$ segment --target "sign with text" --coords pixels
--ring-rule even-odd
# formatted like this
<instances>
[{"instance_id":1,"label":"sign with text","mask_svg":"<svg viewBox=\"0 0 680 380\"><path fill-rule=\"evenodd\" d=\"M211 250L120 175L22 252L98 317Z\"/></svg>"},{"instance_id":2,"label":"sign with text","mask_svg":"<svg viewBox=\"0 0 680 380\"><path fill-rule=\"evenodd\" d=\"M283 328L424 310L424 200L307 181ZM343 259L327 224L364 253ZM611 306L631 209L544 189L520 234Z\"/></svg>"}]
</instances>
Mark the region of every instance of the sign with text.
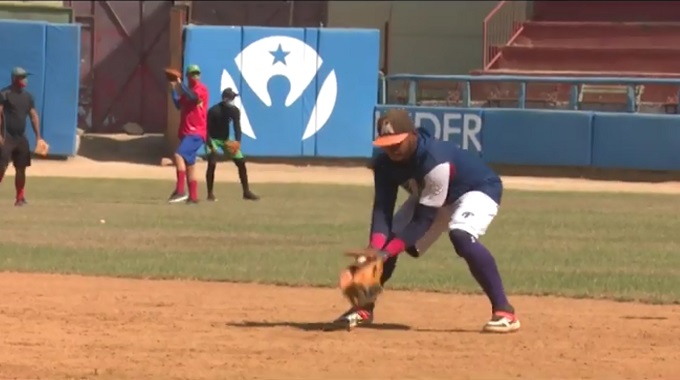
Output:
<instances>
[{"instance_id":1,"label":"sign with text","mask_svg":"<svg viewBox=\"0 0 680 380\"><path fill-rule=\"evenodd\" d=\"M408 107L386 106L377 106L375 111L374 122L384 113L391 108L404 108L408 111L418 128L425 128L431 132L436 139L453 143L462 149L477 153L481 155L483 150L482 141L482 129L483 125L482 110L474 109L451 108L437 107Z\"/></svg>"}]
</instances>

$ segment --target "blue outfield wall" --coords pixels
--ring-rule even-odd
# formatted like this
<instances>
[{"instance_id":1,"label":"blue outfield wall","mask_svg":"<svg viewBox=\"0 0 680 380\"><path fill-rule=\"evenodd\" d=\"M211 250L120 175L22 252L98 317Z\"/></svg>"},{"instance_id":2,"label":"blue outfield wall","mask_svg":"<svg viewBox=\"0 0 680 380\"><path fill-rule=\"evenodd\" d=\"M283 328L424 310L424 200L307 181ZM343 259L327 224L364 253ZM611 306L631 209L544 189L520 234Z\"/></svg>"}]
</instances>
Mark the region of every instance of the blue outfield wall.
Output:
<instances>
[{"instance_id":1,"label":"blue outfield wall","mask_svg":"<svg viewBox=\"0 0 680 380\"><path fill-rule=\"evenodd\" d=\"M417 107L417 79L464 81L468 90L470 81L521 81L520 90L537 78L446 76L439 78L406 74L382 78L378 72L380 43L379 30L363 29L239 27L235 26L189 26L185 27L184 64L199 64L202 70L202 79L210 90L210 106L219 102L221 91L230 86L241 95L235 102L242 112L243 150L247 156L276 157L369 158L374 152L371 142L375 134L375 122L380 113L391 107L404 107L412 114L417 126L430 129L436 137L477 153L487 162L500 164L666 170L680 170L680 116L554 110ZM388 80L409 80L409 105L376 105L379 84ZM639 78L555 78L539 80L573 84L572 90L579 88L578 83L638 83ZM465 90L463 104L470 105L469 92ZM646 77L645 81L667 82Z\"/></svg>"},{"instance_id":2,"label":"blue outfield wall","mask_svg":"<svg viewBox=\"0 0 680 380\"><path fill-rule=\"evenodd\" d=\"M596 113L592 124L593 132L593 149L592 166L603 168L627 168L645 170L680 170L680 115L630 115L611 113Z\"/></svg>"},{"instance_id":3,"label":"blue outfield wall","mask_svg":"<svg viewBox=\"0 0 680 380\"><path fill-rule=\"evenodd\" d=\"M436 138L450 142L462 148L476 152L487 162L497 164L548 166L590 167L613 169L680 170L680 115L651 115L570 111L503 109L487 109L382 105L375 108L374 121L389 108L406 108L414 118L416 126L430 129Z\"/></svg>"},{"instance_id":4,"label":"blue outfield wall","mask_svg":"<svg viewBox=\"0 0 680 380\"><path fill-rule=\"evenodd\" d=\"M201 26L189 25L185 30L184 65L197 64L201 67L202 80L209 88L211 106L219 102L222 90L232 86L240 95L235 102L241 110L241 122L243 133L242 147L245 155L264 157L370 157L372 150L372 117L378 91L380 36L378 30L366 29L240 27L234 26Z\"/></svg>"},{"instance_id":5,"label":"blue outfield wall","mask_svg":"<svg viewBox=\"0 0 680 380\"><path fill-rule=\"evenodd\" d=\"M52 24L43 22L0 20L0 82L0 86L5 87L10 84L12 67L19 66L25 68L30 74L27 89L34 95L36 109L40 117L42 137L50 144L50 156L71 156L75 154L78 117L78 104L80 80L80 24ZM27 134L31 148L35 147L35 137L29 120L27 120Z\"/></svg>"}]
</instances>

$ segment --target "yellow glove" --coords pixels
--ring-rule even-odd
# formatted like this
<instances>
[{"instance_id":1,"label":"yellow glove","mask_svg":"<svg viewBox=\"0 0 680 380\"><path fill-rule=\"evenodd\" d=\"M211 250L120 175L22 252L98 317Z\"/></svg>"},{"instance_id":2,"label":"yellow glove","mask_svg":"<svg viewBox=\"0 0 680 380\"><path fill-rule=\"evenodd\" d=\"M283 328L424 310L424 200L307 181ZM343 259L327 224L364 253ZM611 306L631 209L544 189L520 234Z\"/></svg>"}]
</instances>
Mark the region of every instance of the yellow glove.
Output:
<instances>
[{"instance_id":1,"label":"yellow glove","mask_svg":"<svg viewBox=\"0 0 680 380\"><path fill-rule=\"evenodd\" d=\"M341 272L339 284L342 293L354 307L362 307L375 302L378 296L382 291L380 280L383 270L383 258L378 251L370 249L347 251L345 255L352 257L356 260Z\"/></svg>"}]
</instances>

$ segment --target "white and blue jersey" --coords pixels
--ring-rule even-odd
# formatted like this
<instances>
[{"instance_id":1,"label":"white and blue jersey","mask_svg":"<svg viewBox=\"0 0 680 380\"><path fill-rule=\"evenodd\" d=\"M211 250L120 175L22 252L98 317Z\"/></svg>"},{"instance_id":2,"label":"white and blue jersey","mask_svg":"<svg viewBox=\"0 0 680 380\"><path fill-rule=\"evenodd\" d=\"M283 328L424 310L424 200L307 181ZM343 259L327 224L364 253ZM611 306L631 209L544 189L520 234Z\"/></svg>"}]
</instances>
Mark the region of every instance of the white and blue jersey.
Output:
<instances>
[{"instance_id":1,"label":"white and blue jersey","mask_svg":"<svg viewBox=\"0 0 680 380\"><path fill-rule=\"evenodd\" d=\"M373 158L374 182L375 191L371 227L371 245L380 250L384 244L389 242L391 254L395 254L407 247L413 246L429 232L442 209L446 209L443 216L446 220L444 226L451 228L455 225L475 223L480 226L475 228L463 226L462 229L469 230L473 236L483 234L487 225L491 222L501 201L503 187L500 177L478 157L447 142L435 140L427 130L420 128L418 132L418 144L414 155L405 162L394 162L384 153L380 152ZM408 220L396 229L393 225L393 217L399 186L406 188L412 196L402 208L410 207ZM479 210L482 206L484 212L478 212L478 218L474 218L474 210L459 215L454 222L452 215L456 210L460 211L463 196L468 198L465 207Z\"/></svg>"}]
</instances>

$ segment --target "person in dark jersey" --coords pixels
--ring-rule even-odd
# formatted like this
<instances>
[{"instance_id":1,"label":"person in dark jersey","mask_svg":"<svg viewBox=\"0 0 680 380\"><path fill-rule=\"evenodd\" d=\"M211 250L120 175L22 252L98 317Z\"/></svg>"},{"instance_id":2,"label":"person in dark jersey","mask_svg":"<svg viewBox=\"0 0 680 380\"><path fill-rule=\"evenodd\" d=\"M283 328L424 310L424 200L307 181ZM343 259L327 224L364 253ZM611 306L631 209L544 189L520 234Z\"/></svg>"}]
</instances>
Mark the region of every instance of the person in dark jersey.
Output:
<instances>
[{"instance_id":1,"label":"person in dark jersey","mask_svg":"<svg viewBox=\"0 0 680 380\"><path fill-rule=\"evenodd\" d=\"M214 189L215 172L219 155L222 154L232 160L237 168L240 182L242 187L243 195L243 199L250 200L257 200L260 198L250 190L248 179L248 175L244 156L240 148L242 133L240 122L240 111L237 106L233 104L234 99L239 95L230 88L226 88L222 93L222 101L212 106L208 111L208 138L206 144L206 153L208 157L208 164L206 172L206 178L208 197L208 201L216 201ZM234 139L230 141L230 126L233 122ZM232 151L228 148L230 145L238 148Z\"/></svg>"},{"instance_id":2,"label":"person in dark jersey","mask_svg":"<svg viewBox=\"0 0 680 380\"><path fill-rule=\"evenodd\" d=\"M504 333L516 331L520 328L520 323L507 297L493 256L479 240L497 214L501 200L503 187L500 177L477 156L450 143L434 139L426 129L416 129L406 110L392 109L378 120L378 137L373 144L383 150L375 155L372 164L374 175L374 198L369 246L378 251L379 256L384 262L381 284L385 284L393 274L399 253L405 252L418 259L446 231L456 253L466 261L472 275L486 294L491 304L491 318L483 327L483 331ZM373 322L374 304L363 308L352 308L333 322L351 327ZM410 195L393 217L399 187L406 188Z\"/></svg>"},{"instance_id":3,"label":"person in dark jersey","mask_svg":"<svg viewBox=\"0 0 680 380\"><path fill-rule=\"evenodd\" d=\"M25 195L26 175L26 169L31 166L31 151L28 140L25 134L26 128L26 119L29 118L37 140L41 140L40 121L35 105L34 96L26 89L29 73L21 67L15 67L11 74L11 84L0 90L0 184L3 179L8 166L11 161L15 169L15 187L16 193L15 206L23 206L27 204Z\"/></svg>"}]
</instances>

